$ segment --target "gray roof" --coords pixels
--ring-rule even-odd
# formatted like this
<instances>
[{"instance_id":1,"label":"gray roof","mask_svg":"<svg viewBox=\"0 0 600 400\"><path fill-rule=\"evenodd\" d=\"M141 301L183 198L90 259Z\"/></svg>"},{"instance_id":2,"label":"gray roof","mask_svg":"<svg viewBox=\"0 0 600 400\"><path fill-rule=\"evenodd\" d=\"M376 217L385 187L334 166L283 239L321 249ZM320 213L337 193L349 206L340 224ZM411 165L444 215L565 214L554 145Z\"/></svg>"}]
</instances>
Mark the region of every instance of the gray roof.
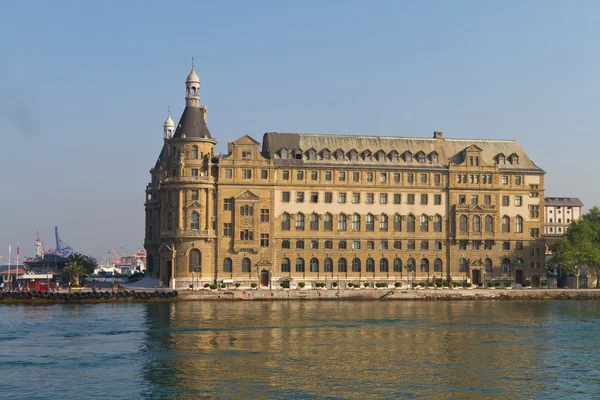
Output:
<instances>
[{"instance_id":1,"label":"gray roof","mask_svg":"<svg viewBox=\"0 0 600 400\"><path fill-rule=\"evenodd\" d=\"M579 198L554 197L546 197L544 200L545 205L548 206L566 206L583 207L583 204Z\"/></svg>"},{"instance_id":2,"label":"gray roof","mask_svg":"<svg viewBox=\"0 0 600 400\"><path fill-rule=\"evenodd\" d=\"M205 109L188 105L185 108L177 126L176 131L173 137L176 138L181 138L182 136L190 138L212 138L209 131L204 118Z\"/></svg>"},{"instance_id":3,"label":"gray roof","mask_svg":"<svg viewBox=\"0 0 600 400\"><path fill-rule=\"evenodd\" d=\"M154 169L159 169L162 161L165 156L166 152L166 144L163 144L163 146L155 164Z\"/></svg>"},{"instance_id":4,"label":"gray roof","mask_svg":"<svg viewBox=\"0 0 600 400\"><path fill-rule=\"evenodd\" d=\"M532 170L540 173L544 173L527 155L520 145L514 140L449 139L396 137L314 134L278 133L270 132L264 134L262 145L263 156L274 159L277 165L304 163L314 163L318 164L327 163L340 163L333 159L328 161L324 160L309 161L305 158L301 160L282 160L275 156L282 147L290 151L297 148L305 152L313 147L318 153L327 148L332 153L338 149L342 149L346 153L354 148L359 154L368 149L374 154L381 149L387 154L395 150L400 156L408 150L414 155L421 151L428 155L435 151L438 155L439 163L433 164L428 161L427 166L432 167L443 167L451 163L462 163L463 150L474 145L482 150L481 156L483 163L494 165L496 155L503 154L506 158L515 153L519 158L519 162L514 164L507 162L499 167L504 170ZM398 162L393 163L405 167L418 167L422 165L416 162L407 163L401 156ZM374 157L372 161L344 161L344 163L359 163L363 165L376 165L380 164Z\"/></svg>"}]
</instances>

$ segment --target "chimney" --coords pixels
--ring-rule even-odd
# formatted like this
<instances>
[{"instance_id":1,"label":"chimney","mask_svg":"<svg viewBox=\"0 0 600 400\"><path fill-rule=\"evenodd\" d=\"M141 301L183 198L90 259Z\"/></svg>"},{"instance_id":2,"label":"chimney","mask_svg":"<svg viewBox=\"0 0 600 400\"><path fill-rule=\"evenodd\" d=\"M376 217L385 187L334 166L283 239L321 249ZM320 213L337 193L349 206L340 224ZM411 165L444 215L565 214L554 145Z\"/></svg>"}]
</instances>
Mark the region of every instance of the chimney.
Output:
<instances>
[{"instance_id":1,"label":"chimney","mask_svg":"<svg viewBox=\"0 0 600 400\"><path fill-rule=\"evenodd\" d=\"M434 139L443 139L443 132L441 131L434 131L433 135Z\"/></svg>"}]
</instances>

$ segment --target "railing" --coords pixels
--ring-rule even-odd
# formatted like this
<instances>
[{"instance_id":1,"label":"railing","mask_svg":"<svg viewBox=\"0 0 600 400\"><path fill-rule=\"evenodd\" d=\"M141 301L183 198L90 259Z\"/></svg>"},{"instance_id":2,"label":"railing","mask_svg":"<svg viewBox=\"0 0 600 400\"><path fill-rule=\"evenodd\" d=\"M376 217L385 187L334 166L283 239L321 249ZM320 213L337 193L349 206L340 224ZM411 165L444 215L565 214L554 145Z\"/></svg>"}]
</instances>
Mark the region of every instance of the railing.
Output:
<instances>
[{"instance_id":1,"label":"railing","mask_svg":"<svg viewBox=\"0 0 600 400\"><path fill-rule=\"evenodd\" d=\"M170 230L172 231L165 230L161 231L161 237L165 238L182 237L194 237L205 236L209 235L209 230L182 230L176 229L178 230Z\"/></svg>"},{"instance_id":2,"label":"railing","mask_svg":"<svg viewBox=\"0 0 600 400\"><path fill-rule=\"evenodd\" d=\"M475 205L467 204L457 204L453 206L457 212L461 211L462 212L478 211L480 210L483 212L496 212L496 209L497 210L495 205L483 205L479 204Z\"/></svg>"},{"instance_id":3,"label":"railing","mask_svg":"<svg viewBox=\"0 0 600 400\"><path fill-rule=\"evenodd\" d=\"M210 183L215 182L213 178L209 176L178 176L176 177L169 177L164 179L163 182L166 183L180 183L193 182L191 183L202 182Z\"/></svg>"}]
</instances>

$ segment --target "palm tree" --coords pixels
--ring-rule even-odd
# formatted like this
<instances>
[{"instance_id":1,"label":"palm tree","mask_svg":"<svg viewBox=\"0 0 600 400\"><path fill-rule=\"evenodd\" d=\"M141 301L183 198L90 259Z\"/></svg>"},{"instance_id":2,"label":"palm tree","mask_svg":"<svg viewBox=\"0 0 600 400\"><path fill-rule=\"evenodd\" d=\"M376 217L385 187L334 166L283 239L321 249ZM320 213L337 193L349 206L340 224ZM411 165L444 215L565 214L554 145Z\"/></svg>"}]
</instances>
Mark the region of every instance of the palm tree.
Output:
<instances>
[{"instance_id":1,"label":"palm tree","mask_svg":"<svg viewBox=\"0 0 600 400\"><path fill-rule=\"evenodd\" d=\"M86 272L85 268L77 261L72 261L63 269L63 273L74 281L74 286L79 286L80 277L85 276L89 276L84 272Z\"/></svg>"}]
</instances>

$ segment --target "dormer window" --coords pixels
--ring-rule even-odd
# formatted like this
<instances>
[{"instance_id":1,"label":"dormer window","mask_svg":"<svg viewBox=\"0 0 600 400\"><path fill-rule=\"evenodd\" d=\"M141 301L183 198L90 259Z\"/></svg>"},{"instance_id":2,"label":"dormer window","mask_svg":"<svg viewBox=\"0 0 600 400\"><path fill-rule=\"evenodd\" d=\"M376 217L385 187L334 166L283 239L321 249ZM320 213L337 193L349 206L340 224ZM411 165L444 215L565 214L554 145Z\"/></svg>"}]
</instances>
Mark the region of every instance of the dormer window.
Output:
<instances>
[{"instance_id":1,"label":"dormer window","mask_svg":"<svg viewBox=\"0 0 600 400\"><path fill-rule=\"evenodd\" d=\"M288 157L288 153L287 149L281 149L280 151L280 155L281 159L287 159Z\"/></svg>"},{"instance_id":2,"label":"dormer window","mask_svg":"<svg viewBox=\"0 0 600 400\"><path fill-rule=\"evenodd\" d=\"M419 163L424 163L426 160L425 154L423 152L419 152L417 155L417 159Z\"/></svg>"},{"instance_id":3,"label":"dormer window","mask_svg":"<svg viewBox=\"0 0 600 400\"><path fill-rule=\"evenodd\" d=\"M301 149L298 148L294 150L293 154L295 159L302 160L303 158L303 153Z\"/></svg>"},{"instance_id":4,"label":"dormer window","mask_svg":"<svg viewBox=\"0 0 600 400\"><path fill-rule=\"evenodd\" d=\"M398 160L398 153L394 151L390 153L390 160L393 162L398 162L399 158Z\"/></svg>"},{"instance_id":5,"label":"dormer window","mask_svg":"<svg viewBox=\"0 0 600 400\"><path fill-rule=\"evenodd\" d=\"M344 152L342 150L338 150L336 154L336 159L339 161L344 161Z\"/></svg>"},{"instance_id":6,"label":"dormer window","mask_svg":"<svg viewBox=\"0 0 600 400\"><path fill-rule=\"evenodd\" d=\"M412 160L412 154L410 152L406 152L404 155L405 162L412 162L413 158Z\"/></svg>"},{"instance_id":7,"label":"dormer window","mask_svg":"<svg viewBox=\"0 0 600 400\"><path fill-rule=\"evenodd\" d=\"M327 150L323 150L322 152L322 156L323 160L330 160L330 152Z\"/></svg>"},{"instance_id":8,"label":"dormer window","mask_svg":"<svg viewBox=\"0 0 600 400\"><path fill-rule=\"evenodd\" d=\"M385 153L383 151L379 151L376 155L377 160L380 162L385 162Z\"/></svg>"},{"instance_id":9,"label":"dormer window","mask_svg":"<svg viewBox=\"0 0 600 400\"><path fill-rule=\"evenodd\" d=\"M436 152L432 152L430 155L430 161L433 163L438 163L438 154Z\"/></svg>"},{"instance_id":10,"label":"dormer window","mask_svg":"<svg viewBox=\"0 0 600 400\"><path fill-rule=\"evenodd\" d=\"M363 153L363 157L365 161L372 161L372 156L371 154L368 150Z\"/></svg>"},{"instance_id":11,"label":"dormer window","mask_svg":"<svg viewBox=\"0 0 600 400\"><path fill-rule=\"evenodd\" d=\"M350 160L353 161L357 161L358 159L358 155L357 151L353 150L351 150L349 154L350 156Z\"/></svg>"},{"instance_id":12,"label":"dormer window","mask_svg":"<svg viewBox=\"0 0 600 400\"><path fill-rule=\"evenodd\" d=\"M511 154L510 160L511 164L515 165L519 165L519 159L518 155L514 154L512 156Z\"/></svg>"},{"instance_id":13,"label":"dormer window","mask_svg":"<svg viewBox=\"0 0 600 400\"><path fill-rule=\"evenodd\" d=\"M500 165L504 165L505 163L505 156L501 154L499 154L499 156L498 154L496 158L497 160L497 164Z\"/></svg>"},{"instance_id":14,"label":"dormer window","mask_svg":"<svg viewBox=\"0 0 600 400\"><path fill-rule=\"evenodd\" d=\"M316 160L316 151L314 149L310 149L308 152L308 156L309 160Z\"/></svg>"}]
</instances>

